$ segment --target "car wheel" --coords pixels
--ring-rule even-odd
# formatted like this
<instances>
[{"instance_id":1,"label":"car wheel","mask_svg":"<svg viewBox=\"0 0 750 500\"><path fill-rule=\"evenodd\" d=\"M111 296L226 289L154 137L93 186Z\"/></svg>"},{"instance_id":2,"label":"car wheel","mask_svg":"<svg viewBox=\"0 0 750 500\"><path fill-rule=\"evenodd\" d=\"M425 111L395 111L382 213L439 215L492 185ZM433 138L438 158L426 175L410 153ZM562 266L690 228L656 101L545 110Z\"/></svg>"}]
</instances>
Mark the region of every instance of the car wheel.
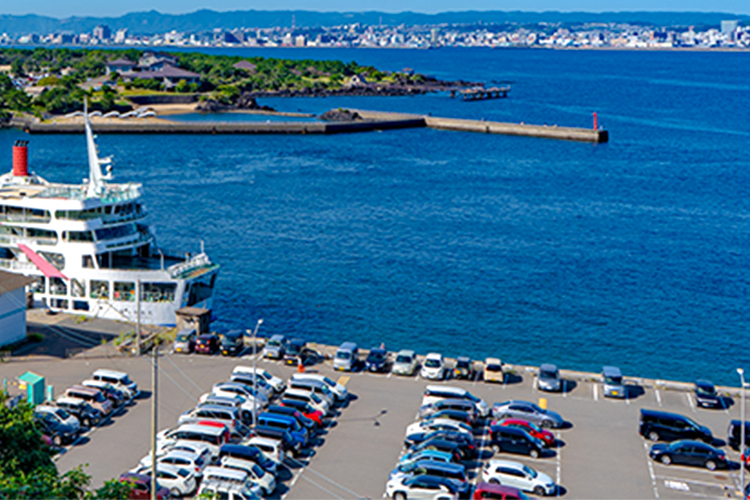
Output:
<instances>
[{"instance_id":1,"label":"car wheel","mask_svg":"<svg viewBox=\"0 0 750 500\"><path fill-rule=\"evenodd\" d=\"M535 495L541 497L541 496L545 496L546 493L544 488L541 486L536 486L533 491Z\"/></svg>"},{"instance_id":2,"label":"car wheel","mask_svg":"<svg viewBox=\"0 0 750 500\"><path fill-rule=\"evenodd\" d=\"M170 491L170 497L173 498L177 498L182 496L180 490L179 490L176 488L172 488Z\"/></svg>"},{"instance_id":3,"label":"car wheel","mask_svg":"<svg viewBox=\"0 0 750 500\"><path fill-rule=\"evenodd\" d=\"M659 441L660 436L659 435L656 431L652 431L648 433L648 439L654 442Z\"/></svg>"},{"instance_id":4,"label":"car wheel","mask_svg":"<svg viewBox=\"0 0 750 500\"><path fill-rule=\"evenodd\" d=\"M401 492L396 492L395 494L394 492L393 499L396 500L407 500L407 497L405 493Z\"/></svg>"},{"instance_id":5,"label":"car wheel","mask_svg":"<svg viewBox=\"0 0 750 500\"><path fill-rule=\"evenodd\" d=\"M536 449L531 449L529 453L530 457L533 458L538 458L539 456L539 451Z\"/></svg>"},{"instance_id":6,"label":"car wheel","mask_svg":"<svg viewBox=\"0 0 750 500\"><path fill-rule=\"evenodd\" d=\"M668 466L669 465L671 464L671 457L668 455L662 455L660 459L661 463Z\"/></svg>"},{"instance_id":7,"label":"car wheel","mask_svg":"<svg viewBox=\"0 0 750 500\"><path fill-rule=\"evenodd\" d=\"M491 447L492 451L497 454L501 452L501 446L498 444L493 444Z\"/></svg>"},{"instance_id":8,"label":"car wheel","mask_svg":"<svg viewBox=\"0 0 750 500\"><path fill-rule=\"evenodd\" d=\"M500 483L499 479L493 478L489 480L489 483L492 484L499 485Z\"/></svg>"},{"instance_id":9,"label":"car wheel","mask_svg":"<svg viewBox=\"0 0 750 500\"><path fill-rule=\"evenodd\" d=\"M705 464L705 466L708 470L712 471L716 470L717 466L716 462L712 460L708 460Z\"/></svg>"}]
</instances>

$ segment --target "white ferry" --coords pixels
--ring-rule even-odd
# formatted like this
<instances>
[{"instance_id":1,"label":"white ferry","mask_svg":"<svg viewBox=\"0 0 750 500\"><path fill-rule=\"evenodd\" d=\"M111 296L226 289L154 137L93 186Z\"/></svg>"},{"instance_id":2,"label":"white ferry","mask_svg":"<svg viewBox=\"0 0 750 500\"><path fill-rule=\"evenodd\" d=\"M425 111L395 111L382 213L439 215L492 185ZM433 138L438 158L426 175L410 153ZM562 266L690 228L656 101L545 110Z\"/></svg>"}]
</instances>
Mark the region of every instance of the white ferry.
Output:
<instances>
[{"instance_id":1,"label":"white ferry","mask_svg":"<svg viewBox=\"0 0 750 500\"><path fill-rule=\"evenodd\" d=\"M79 185L52 183L29 171L27 141L17 141L13 148L13 170L0 177L0 269L32 277L35 281L30 287L35 303L51 310L81 315L136 322L138 305L142 324L175 325L175 310L188 306L211 308L219 267L202 251L196 255L186 254L182 257L166 254L156 246L156 241L145 221L146 213L141 198L141 183L116 184L105 182L112 179L110 158L99 158L90 123L85 114L85 128L88 152L89 178ZM102 166L106 166L106 176L102 172Z\"/></svg>"}]
</instances>

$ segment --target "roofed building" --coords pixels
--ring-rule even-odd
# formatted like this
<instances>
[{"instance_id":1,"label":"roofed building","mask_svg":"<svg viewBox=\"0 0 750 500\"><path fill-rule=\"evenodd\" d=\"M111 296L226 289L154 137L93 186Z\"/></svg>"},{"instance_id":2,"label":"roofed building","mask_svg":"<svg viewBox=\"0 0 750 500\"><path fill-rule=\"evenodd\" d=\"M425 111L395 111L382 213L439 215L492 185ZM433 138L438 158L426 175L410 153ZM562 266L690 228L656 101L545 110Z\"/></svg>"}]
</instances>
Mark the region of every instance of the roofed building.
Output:
<instances>
[{"instance_id":1,"label":"roofed building","mask_svg":"<svg viewBox=\"0 0 750 500\"><path fill-rule=\"evenodd\" d=\"M30 278L22 275L0 271L0 346L6 345L23 339L26 335L26 301L25 286L34 281Z\"/></svg>"}]
</instances>

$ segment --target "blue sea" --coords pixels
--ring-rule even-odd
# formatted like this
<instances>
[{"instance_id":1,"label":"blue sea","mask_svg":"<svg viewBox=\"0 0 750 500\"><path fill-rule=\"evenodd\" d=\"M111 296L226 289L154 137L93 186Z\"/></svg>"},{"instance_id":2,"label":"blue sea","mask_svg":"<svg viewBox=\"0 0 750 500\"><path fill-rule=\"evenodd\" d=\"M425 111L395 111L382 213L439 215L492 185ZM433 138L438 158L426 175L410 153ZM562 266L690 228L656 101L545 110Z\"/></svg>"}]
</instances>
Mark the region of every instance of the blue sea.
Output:
<instances>
[{"instance_id":1,"label":"blue sea","mask_svg":"<svg viewBox=\"0 0 750 500\"><path fill-rule=\"evenodd\" d=\"M511 364L556 363L560 368L599 371L602 365L619 365L626 375L692 380L701 376L736 386L735 367L750 368L747 346L750 318L750 52L564 51L505 49L376 50L322 49L226 49L213 52L301 59L336 58L396 71L406 67L443 79L465 79L513 86L508 99L466 103L442 94L394 98L259 99L282 111L322 112L339 107L426 113L442 116L591 128L594 111L611 136L607 145L418 129L328 136L108 136L98 138L102 155L114 155L117 180L142 182L152 224L163 247L198 252L202 239L211 258L222 265L215 306L216 328L250 328L263 317L262 334L278 333L333 344L352 339L365 348L384 342L388 349L412 348L423 354L435 350L447 355L496 356ZM25 136L17 131L2 131L0 139L10 170L12 141L29 138L31 169L52 180L78 182L88 174L83 136Z\"/></svg>"}]
</instances>

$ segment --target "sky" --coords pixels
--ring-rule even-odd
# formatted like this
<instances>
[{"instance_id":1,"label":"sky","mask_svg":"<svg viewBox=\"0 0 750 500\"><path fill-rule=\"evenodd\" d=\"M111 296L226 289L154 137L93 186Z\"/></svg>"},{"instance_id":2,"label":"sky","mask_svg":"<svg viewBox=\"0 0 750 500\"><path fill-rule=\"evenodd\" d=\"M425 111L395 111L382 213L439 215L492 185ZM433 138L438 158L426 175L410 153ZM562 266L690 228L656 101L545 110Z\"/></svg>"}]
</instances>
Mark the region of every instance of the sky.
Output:
<instances>
[{"instance_id":1,"label":"sky","mask_svg":"<svg viewBox=\"0 0 750 500\"><path fill-rule=\"evenodd\" d=\"M750 0L612 0L460 0L348 0L135 0L34 0L16 1L4 0L0 6L0 14L37 14L61 18L75 16L115 17L131 12L154 10L164 13L181 14L206 8L218 11L243 10L302 10L350 12L355 11L373 11L396 12L409 11L431 13L450 11L485 10L558 11L567 12L576 11L599 12L626 11L671 11L720 12L740 14L750 14Z\"/></svg>"}]
</instances>

